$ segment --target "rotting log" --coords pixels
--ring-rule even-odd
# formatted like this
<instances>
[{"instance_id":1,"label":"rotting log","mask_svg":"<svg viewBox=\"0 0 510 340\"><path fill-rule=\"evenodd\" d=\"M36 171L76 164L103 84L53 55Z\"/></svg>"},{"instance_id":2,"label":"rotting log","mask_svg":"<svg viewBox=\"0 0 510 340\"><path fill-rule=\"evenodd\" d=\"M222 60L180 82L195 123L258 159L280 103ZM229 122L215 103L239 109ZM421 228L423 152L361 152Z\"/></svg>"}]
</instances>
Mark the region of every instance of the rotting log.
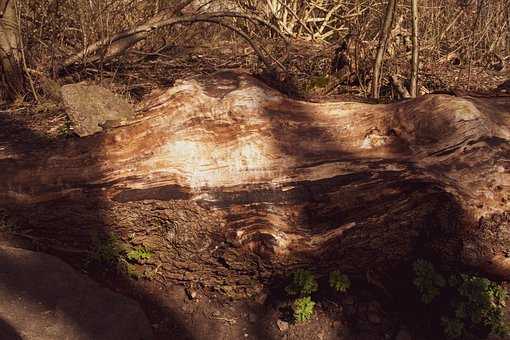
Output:
<instances>
[{"instance_id":1,"label":"rotting log","mask_svg":"<svg viewBox=\"0 0 510 340\"><path fill-rule=\"evenodd\" d=\"M431 95L392 104L377 105L351 102L309 103L290 99L242 72L224 71L210 76L177 82L174 87L154 95L141 104L135 122L88 137L30 150L11 143L0 148L0 200L4 213L30 229L30 235L70 248L84 246L77 241L102 228L147 245L156 252L158 273L168 279L199 282L216 287L250 288L292 268L309 265L319 272L336 268L348 273L364 275L368 272L390 272L418 256L433 257L448 266L467 266L504 279L510 278L510 261L507 257L510 241L510 97L480 98Z\"/></svg>"}]
</instances>

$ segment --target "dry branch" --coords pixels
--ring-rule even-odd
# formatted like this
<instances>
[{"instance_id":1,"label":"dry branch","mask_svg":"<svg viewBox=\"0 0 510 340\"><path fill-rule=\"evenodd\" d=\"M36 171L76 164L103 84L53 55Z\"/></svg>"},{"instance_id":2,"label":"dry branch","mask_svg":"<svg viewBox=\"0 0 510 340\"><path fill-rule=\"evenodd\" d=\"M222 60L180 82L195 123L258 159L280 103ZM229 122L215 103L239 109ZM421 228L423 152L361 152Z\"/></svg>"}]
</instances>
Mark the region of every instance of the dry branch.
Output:
<instances>
[{"instance_id":1,"label":"dry branch","mask_svg":"<svg viewBox=\"0 0 510 340\"><path fill-rule=\"evenodd\" d=\"M213 22L217 23L218 19L223 18L242 18L256 21L260 24L266 26L279 34L283 38L283 36L277 28L263 19L255 15L232 12L212 12L214 13L209 13L197 15L174 17L147 24L141 25L119 33L99 41L88 46L78 53L66 59L58 69L59 72L68 67L75 64L78 64L86 60L90 56L98 52L103 48L111 45L116 41L141 34L148 34L159 28L179 24L201 22ZM243 37L248 40L253 47L254 43L245 35ZM226 24L229 28L233 26ZM258 48L257 51L260 52Z\"/></svg>"}]
</instances>

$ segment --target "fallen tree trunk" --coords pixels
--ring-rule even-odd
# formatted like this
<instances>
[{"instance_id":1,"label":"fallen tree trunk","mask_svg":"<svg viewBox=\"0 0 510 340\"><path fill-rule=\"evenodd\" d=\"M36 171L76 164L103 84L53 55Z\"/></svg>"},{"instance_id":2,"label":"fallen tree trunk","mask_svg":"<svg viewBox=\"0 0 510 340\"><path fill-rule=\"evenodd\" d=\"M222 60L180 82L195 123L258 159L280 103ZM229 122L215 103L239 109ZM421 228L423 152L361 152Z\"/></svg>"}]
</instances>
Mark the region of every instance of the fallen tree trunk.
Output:
<instances>
[{"instance_id":1,"label":"fallen tree trunk","mask_svg":"<svg viewBox=\"0 0 510 340\"><path fill-rule=\"evenodd\" d=\"M31 234L54 240L69 248L93 229L105 228L151 247L158 256L158 273L169 279L197 281L208 285L252 289L259 282L299 266L311 266L319 272L336 268L348 273L364 275L369 271L390 272L418 256L433 257L450 266L469 266L504 279L510 278L510 267L507 252L510 241L510 143L510 98L460 98L444 95L432 95L388 105L376 105L348 102L308 103L287 98L244 73L221 72L212 76L177 83L174 87L144 102L137 120L128 125L61 145L28 151L12 143L0 150L0 200L5 213L31 228Z\"/></svg>"}]
</instances>

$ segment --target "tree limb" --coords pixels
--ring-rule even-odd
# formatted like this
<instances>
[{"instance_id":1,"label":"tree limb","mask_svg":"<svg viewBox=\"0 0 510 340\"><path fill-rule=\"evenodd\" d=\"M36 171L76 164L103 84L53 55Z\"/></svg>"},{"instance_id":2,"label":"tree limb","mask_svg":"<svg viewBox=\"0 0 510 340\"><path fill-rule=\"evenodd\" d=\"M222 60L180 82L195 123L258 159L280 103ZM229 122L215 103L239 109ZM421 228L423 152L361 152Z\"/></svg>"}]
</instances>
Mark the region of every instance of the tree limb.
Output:
<instances>
[{"instance_id":1,"label":"tree limb","mask_svg":"<svg viewBox=\"0 0 510 340\"><path fill-rule=\"evenodd\" d=\"M150 22L146 24L137 26L96 42L88 46L76 54L66 59L58 69L57 72L60 72L66 68L74 64L78 64L104 47L110 46L119 40L134 36L137 39L142 36L146 36L153 31L159 28L178 24L198 22L205 22L220 18L229 17L250 19L260 23L276 32L286 41L286 39L280 31L273 25L258 16L232 12L214 12L205 14L197 15L174 17L160 20L156 22ZM123 47L113 53L105 53L110 56L118 55L133 45L129 45L128 47Z\"/></svg>"}]
</instances>

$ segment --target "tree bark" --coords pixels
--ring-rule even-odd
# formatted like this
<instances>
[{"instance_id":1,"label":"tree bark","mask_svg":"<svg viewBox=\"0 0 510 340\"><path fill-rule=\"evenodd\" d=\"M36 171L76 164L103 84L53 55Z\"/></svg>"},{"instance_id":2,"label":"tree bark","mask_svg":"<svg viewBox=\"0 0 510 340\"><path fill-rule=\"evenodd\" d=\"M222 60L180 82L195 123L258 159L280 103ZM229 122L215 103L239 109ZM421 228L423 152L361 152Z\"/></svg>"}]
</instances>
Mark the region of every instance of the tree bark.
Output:
<instances>
[{"instance_id":1,"label":"tree bark","mask_svg":"<svg viewBox=\"0 0 510 340\"><path fill-rule=\"evenodd\" d=\"M395 14L396 0L388 0L388 2L385 14L385 18L383 24L381 28L378 48L375 60L373 69L372 90L372 97L377 99L379 98L381 71L384 58L384 54L386 53L388 41L394 20Z\"/></svg>"},{"instance_id":2,"label":"tree bark","mask_svg":"<svg viewBox=\"0 0 510 340\"><path fill-rule=\"evenodd\" d=\"M14 0L0 0L0 71L2 71L2 81L5 86L7 97L12 99L24 92L24 76L21 64L22 60L19 34Z\"/></svg>"},{"instance_id":3,"label":"tree bark","mask_svg":"<svg viewBox=\"0 0 510 340\"><path fill-rule=\"evenodd\" d=\"M223 289L248 292L269 279L297 267L308 266L321 273L335 268L355 276L375 272L384 275L407 265L416 257L433 257L446 266L467 266L506 279L510 278L510 267L507 252L510 241L510 143L510 98L460 98L444 95L430 95L399 103L380 105L346 102L309 103L290 99L243 73L226 71L211 76L179 82L172 88L144 102L137 120L128 125L88 137L32 150L15 143L0 143L0 202L4 215L29 228L31 237L39 237L51 245L77 247L76 241L101 228L116 233L126 240L134 230L134 238L150 247L157 255L157 271L167 279L193 281Z\"/></svg>"},{"instance_id":4,"label":"tree bark","mask_svg":"<svg viewBox=\"0 0 510 340\"><path fill-rule=\"evenodd\" d=\"M418 30L418 22L419 18L418 9L418 0L411 0L412 8L412 52L411 73L410 90L410 94L412 98L416 98L417 94L417 88L419 65L419 53Z\"/></svg>"}]
</instances>

